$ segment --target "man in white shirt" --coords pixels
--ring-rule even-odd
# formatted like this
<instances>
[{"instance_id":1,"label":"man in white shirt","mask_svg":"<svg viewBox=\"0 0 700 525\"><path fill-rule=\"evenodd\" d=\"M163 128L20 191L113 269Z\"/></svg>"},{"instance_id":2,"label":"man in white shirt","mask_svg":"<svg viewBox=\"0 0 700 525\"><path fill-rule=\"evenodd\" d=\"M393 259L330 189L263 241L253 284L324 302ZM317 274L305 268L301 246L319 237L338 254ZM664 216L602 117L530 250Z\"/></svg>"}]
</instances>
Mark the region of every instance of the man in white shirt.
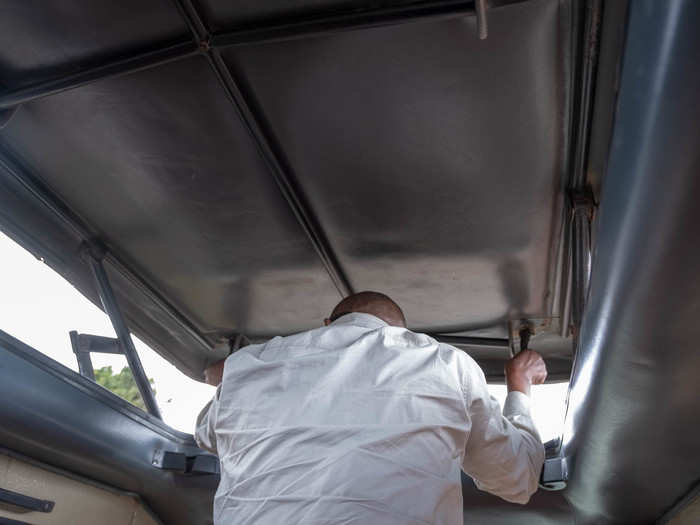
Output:
<instances>
[{"instance_id":1,"label":"man in white shirt","mask_svg":"<svg viewBox=\"0 0 700 525\"><path fill-rule=\"evenodd\" d=\"M221 480L214 501L214 524L260 525L299 524L407 525L412 524L458 525L463 523L460 468L472 477L479 488L513 502L526 503L537 488L545 453L529 412L529 386L544 382L547 372L542 358L533 351L523 351L505 365L509 393L502 414L498 402L489 396L483 372L467 354L430 337L407 330L402 310L386 295L364 291L342 300L321 328L243 348L207 370L208 381L218 385L215 397L198 417L196 437L199 446L220 456Z\"/></svg>"}]
</instances>

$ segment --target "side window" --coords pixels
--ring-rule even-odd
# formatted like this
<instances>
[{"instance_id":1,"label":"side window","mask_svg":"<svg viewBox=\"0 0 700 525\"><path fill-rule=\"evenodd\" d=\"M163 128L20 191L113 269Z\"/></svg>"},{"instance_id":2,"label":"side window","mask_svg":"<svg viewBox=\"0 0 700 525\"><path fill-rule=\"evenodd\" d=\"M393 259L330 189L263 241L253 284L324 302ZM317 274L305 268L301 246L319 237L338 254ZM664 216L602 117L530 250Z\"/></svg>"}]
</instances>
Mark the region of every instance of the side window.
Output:
<instances>
[{"instance_id":1,"label":"side window","mask_svg":"<svg viewBox=\"0 0 700 525\"><path fill-rule=\"evenodd\" d=\"M116 337L108 316L81 294L67 281L4 234L0 232L0 258L3 270L0 274L0 329L78 373L78 363L69 332L112 338ZM214 394L214 387L193 380L183 374L140 340L132 335L137 351L153 390L164 421L174 428L189 433L193 431L198 412ZM91 353L89 355L96 382L136 406L146 409L124 354Z\"/></svg>"},{"instance_id":2,"label":"side window","mask_svg":"<svg viewBox=\"0 0 700 525\"><path fill-rule=\"evenodd\" d=\"M113 365L106 365L94 370L94 376L97 383L113 392L132 404L140 408L145 411L146 408L133 375L128 366L122 367L120 371L113 370ZM154 382L153 378L149 378L149 383L154 387Z\"/></svg>"},{"instance_id":3,"label":"side window","mask_svg":"<svg viewBox=\"0 0 700 525\"><path fill-rule=\"evenodd\" d=\"M559 382L533 386L531 390L532 406L532 417L542 440L544 442L560 437L564 427L564 420L566 408L566 400L569 382ZM494 384L488 384L490 395L497 399L503 408L507 392L506 385Z\"/></svg>"}]
</instances>

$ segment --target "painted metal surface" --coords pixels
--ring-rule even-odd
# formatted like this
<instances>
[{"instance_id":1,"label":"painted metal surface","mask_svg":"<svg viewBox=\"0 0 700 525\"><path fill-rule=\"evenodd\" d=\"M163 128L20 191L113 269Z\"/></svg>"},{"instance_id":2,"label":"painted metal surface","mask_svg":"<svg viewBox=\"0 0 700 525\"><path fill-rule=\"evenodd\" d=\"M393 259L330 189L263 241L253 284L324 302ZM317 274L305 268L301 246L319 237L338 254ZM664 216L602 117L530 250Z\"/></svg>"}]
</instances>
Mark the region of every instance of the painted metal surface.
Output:
<instances>
[{"instance_id":1,"label":"painted metal surface","mask_svg":"<svg viewBox=\"0 0 700 525\"><path fill-rule=\"evenodd\" d=\"M700 337L700 286L696 275L700 264L700 244L696 243L700 214L697 202L700 191L698 152L700 148L700 106L697 99L700 92L700 4L694 1L675 0L667 2L631 1L613 143L602 194L590 290L572 382L563 452L573 460L567 497L580 513L579 523L650 523L657 519L700 480L700 412L698 408L697 381L700 359L696 344Z\"/></svg>"},{"instance_id":2,"label":"painted metal surface","mask_svg":"<svg viewBox=\"0 0 700 525\"><path fill-rule=\"evenodd\" d=\"M11 90L71 74L98 64L141 53L147 49L170 46L187 40L187 26L168 0L126 0L108 4L86 1L38 3L19 0L3 1L0 22L0 85L5 89Z\"/></svg>"},{"instance_id":3,"label":"painted metal surface","mask_svg":"<svg viewBox=\"0 0 700 525\"><path fill-rule=\"evenodd\" d=\"M547 316L553 239L560 228L557 199L563 165L559 153L564 137L550 123L563 119L564 83L558 72L558 4L538 1L489 10L490 36L479 41L472 18L400 26L223 50L223 56L250 100L254 101L277 138L306 196L326 230L334 250L356 289L382 289L403 306L412 327L429 330L479 328L516 316Z\"/></svg>"}]
</instances>

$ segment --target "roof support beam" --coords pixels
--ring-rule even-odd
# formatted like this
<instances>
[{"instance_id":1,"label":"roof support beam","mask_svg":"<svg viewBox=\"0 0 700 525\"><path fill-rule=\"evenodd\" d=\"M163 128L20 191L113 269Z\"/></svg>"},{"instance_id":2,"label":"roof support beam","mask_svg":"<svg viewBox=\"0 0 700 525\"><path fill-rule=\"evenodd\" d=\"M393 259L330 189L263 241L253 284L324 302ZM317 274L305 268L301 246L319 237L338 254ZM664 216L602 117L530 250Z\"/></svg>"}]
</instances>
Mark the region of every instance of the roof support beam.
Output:
<instances>
[{"instance_id":1,"label":"roof support beam","mask_svg":"<svg viewBox=\"0 0 700 525\"><path fill-rule=\"evenodd\" d=\"M111 62L62 77L21 88L0 93L0 109L11 108L20 104L80 87L101 80L120 76L155 67L192 56L199 52L198 47L190 41L157 49Z\"/></svg>"},{"instance_id":2,"label":"roof support beam","mask_svg":"<svg viewBox=\"0 0 700 525\"><path fill-rule=\"evenodd\" d=\"M428 334L433 338L442 343L453 345L461 345L483 347L503 348L508 349L511 347L508 339L480 337L444 334Z\"/></svg>"},{"instance_id":3,"label":"roof support beam","mask_svg":"<svg viewBox=\"0 0 700 525\"><path fill-rule=\"evenodd\" d=\"M401 5L335 14L328 16L319 16L305 20L293 19L288 22L280 21L265 25L258 24L253 28L244 28L212 36L212 46L224 46L256 44L326 35L349 31L366 29L424 21L429 21L477 15L476 2L460 0L442 0L410 5ZM490 9L509 4L521 2L526 0L495 0L488 3Z\"/></svg>"}]
</instances>

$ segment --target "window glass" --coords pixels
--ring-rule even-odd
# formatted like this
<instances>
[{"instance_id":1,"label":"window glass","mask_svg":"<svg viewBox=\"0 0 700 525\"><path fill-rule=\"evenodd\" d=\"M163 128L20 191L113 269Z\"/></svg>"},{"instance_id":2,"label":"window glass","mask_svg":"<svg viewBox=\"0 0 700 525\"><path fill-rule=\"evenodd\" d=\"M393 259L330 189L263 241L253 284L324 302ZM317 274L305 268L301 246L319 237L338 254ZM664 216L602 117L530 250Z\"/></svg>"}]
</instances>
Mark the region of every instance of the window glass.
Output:
<instances>
[{"instance_id":1,"label":"window glass","mask_svg":"<svg viewBox=\"0 0 700 525\"><path fill-rule=\"evenodd\" d=\"M96 382L136 406L146 411L145 404L141 396L137 385L126 360L125 356L121 355L90 353ZM154 379L149 377L152 387L155 391Z\"/></svg>"},{"instance_id":2,"label":"window glass","mask_svg":"<svg viewBox=\"0 0 700 525\"><path fill-rule=\"evenodd\" d=\"M562 382L533 386L531 390L531 413L535 424L540 434L541 440L545 442L561 436L563 428L566 405L566 399L568 388L568 382ZM502 408L507 394L506 385L488 384L490 394L498 400Z\"/></svg>"},{"instance_id":3,"label":"window glass","mask_svg":"<svg viewBox=\"0 0 700 525\"><path fill-rule=\"evenodd\" d=\"M71 347L69 332L75 330L81 333L111 337L115 337L109 318L63 278L8 237L0 232L0 260L2 264L0 275L0 329L73 370L78 371L77 361ZM156 398L165 422L181 431L192 433L198 412L214 394L214 388L190 379L141 341L134 336L135 346L156 394ZM98 382L132 403L143 408L143 404L124 356L120 355L90 353Z\"/></svg>"}]
</instances>

